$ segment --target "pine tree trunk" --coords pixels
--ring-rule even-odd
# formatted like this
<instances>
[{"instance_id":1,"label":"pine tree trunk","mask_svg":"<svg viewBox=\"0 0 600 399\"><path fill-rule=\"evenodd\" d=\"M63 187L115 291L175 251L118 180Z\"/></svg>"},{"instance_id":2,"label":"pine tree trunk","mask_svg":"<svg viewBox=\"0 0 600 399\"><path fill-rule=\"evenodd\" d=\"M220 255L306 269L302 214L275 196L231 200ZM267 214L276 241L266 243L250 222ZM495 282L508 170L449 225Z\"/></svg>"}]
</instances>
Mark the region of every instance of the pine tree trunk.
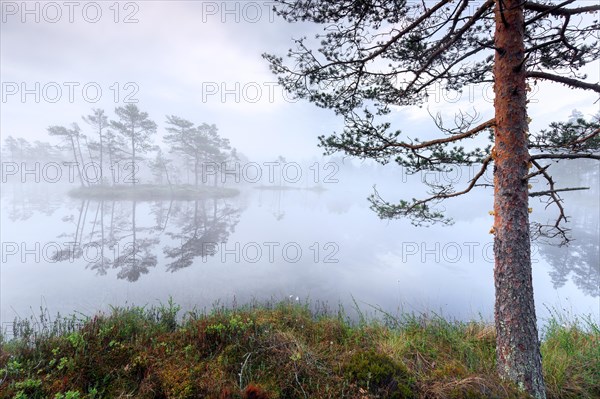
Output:
<instances>
[{"instance_id":1,"label":"pine tree trunk","mask_svg":"<svg viewBox=\"0 0 600 399\"><path fill-rule=\"evenodd\" d=\"M131 159L132 173L132 180L133 188L135 188L136 180L135 172L136 168L135 159L135 133L132 121L131 137L132 155Z\"/></svg>"},{"instance_id":2,"label":"pine tree trunk","mask_svg":"<svg viewBox=\"0 0 600 399\"><path fill-rule=\"evenodd\" d=\"M112 140L108 140L110 141L107 143L107 147L109 159L109 167L111 172L111 176L112 180L111 185L113 186L115 185L115 181L114 160L112 149Z\"/></svg>"},{"instance_id":3,"label":"pine tree trunk","mask_svg":"<svg viewBox=\"0 0 600 399\"><path fill-rule=\"evenodd\" d=\"M81 149L79 138L79 134L75 136L75 141L77 145L77 147L81 161L81 170L82 172L85 171L85 164ZM89 178L88 180L87 175L86 173L85 180L85 185L88 186L89 186Z\"/></svg>"},{"instance_id":4,"label":"pine tree trunk","mask_svg":"<svg viewBox=\"0 0 600 399\"><path fill-rule=\"evenodd\" d=\"M199 164L199 159L196 157L194 165L195 184L195 187L198 188L199 186L199 175L198 177L199 172L198 168Z\"/></svg>"},{"instance_id":5,"label":"pine tree trunk","mask_svg":"<svg viewBox=\"0 0 600 399\"><path fill-rule=\"evenodd\" d=\"M72 136L70 136L69 135L71 144L75 162L77 166L78 173L81 186L85 187L80 165L78 159L76 150L74 140Z\"/></svg>"},{"instance_id":6,"label":"pine tree trunk","mask_svg":"<svg viewBox=\"0 0 600 399\"><path fill-rule=\"evenodd\" d=\"M527 142L527 131L528 127L524 54L524 20L522 0L506 0L496 3L495 18L496 22L495 41L496 48L494 74L495 80L495 132L494 205L495 217L494 221L495 235L494 245L495 263L494 274L496 294L495 309L495 322L497 333L497 347L496 351L499 375L504 378L514 381L519 387L538 399L546 398L545 393L533 294L528 211L528 183L524 179L528 172L529 156Z\"/></svg>"},{"instance_id":7,"label":"pine tree trunk","mask_svg":"<svg viewBox=\"0 0 600 399\"><path fill-rule=\"evenodd\" d=\"M100 184L102 185L104 184L103 165L103 146L104 146L103 142L102 127L102 123L100 118L99 135L99 150L100 150L99 154L100 174Z\"/></svg>"},{"instance_id":8,"label":"pine tree trunk","mask_svg":"<svg viewBox=\"0 0 600 399\"><path fill-rule=\"evenodd\" d=\"M161 161L160 161L165 173L165 176L171 191L172 191L172 184L169 177L168 170L164 161L161 158Z\"/></svg>"},{"instance_id":9,"label":"pine tree trunk","mask_svg":"<svg viewBox=\"0 0 600 399\"><path fill-rule=\"evenodd\" d=\"M101 261L101 268L104 273L105 269L105 258L104 254L105 246L106 240L105 242L104 227L104 200L100 200L101 221L101 236L100 249L101 253L100 254L101 258L100 263Z\"/></svg>"}]
</instances>

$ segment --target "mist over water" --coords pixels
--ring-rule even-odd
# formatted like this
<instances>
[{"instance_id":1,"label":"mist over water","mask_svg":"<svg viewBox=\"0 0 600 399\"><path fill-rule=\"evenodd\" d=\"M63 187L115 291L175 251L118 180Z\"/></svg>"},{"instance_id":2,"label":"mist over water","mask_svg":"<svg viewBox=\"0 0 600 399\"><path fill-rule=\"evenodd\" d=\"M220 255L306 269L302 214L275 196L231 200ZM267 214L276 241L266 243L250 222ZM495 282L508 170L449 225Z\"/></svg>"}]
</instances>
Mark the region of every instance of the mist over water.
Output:
<instances>
[{"instance_id":1,"label":"mist over water","mask_svg":"<svg viewBox=\"0 0 600 399\"><path fill-rule=\"evenodd\" d=\"M273 300L324 302L333 310L340 305L352 313L356 302L367 314L382 315L375 308L393 314L404 312L433 312L457 319L493 319L493 236L488 234L493 218L487 213L492 207L492 189L480 189L465 197L443 203L444 210L455 222L450 226L416 227L406 220L379 220L366 199L375 185L382 196L392 201L424 194L422 180L448 179L469 180L468 171L452 175L405 176L399 167L346 162L325 159L321 164L336 163L331 181L314 183L313 175L291 184L285 178L253 183L228 182L225 186L239 188L239 195L186 200L154 199L78 198L68 194L77 184L37 184L8 181L2 185L1 214L2 239L1 300L0 316L4 327L15 318L36 315L40 306L48 309L51 315L78 312L89 315L112 306L148 305L168 302L170 296L186 310L209 308L216 303L226 304ZM563 247L538 239L532 244L533 278L538 318L542 323L550 308L570 314L598 316L600 263L598 199L599 173L593 163L578 162L569 169L561 169L562 185L587 186L591 189L564 194L572 243ZM545 223L553 218L553 209L544 210L544 204L532 198L532 220ZM309 162L301 170L310 171Z\"/></svg>"}]
</instances>

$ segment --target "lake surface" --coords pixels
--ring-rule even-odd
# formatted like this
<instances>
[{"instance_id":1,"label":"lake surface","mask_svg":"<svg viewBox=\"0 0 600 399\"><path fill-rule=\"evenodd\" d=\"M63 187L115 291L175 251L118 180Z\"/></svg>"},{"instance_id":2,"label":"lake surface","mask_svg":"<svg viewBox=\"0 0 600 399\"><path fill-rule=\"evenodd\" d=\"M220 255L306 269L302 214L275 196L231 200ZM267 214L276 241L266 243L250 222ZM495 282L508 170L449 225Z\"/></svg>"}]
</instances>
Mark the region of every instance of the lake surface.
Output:
<instances>
[{"instance_id":1,"label":"lake surface","mask_svg":"<svg viewBox=\"0 0 600 399\"><path fill-rule=\"evenodd\" d=\"M39 314L40 305L52 314L80 312L87 315L108 309L110 305L147 305L166 303L171 296L184 310L210 308L216 303L225 304L284 299L327 303L334 311L340 304L351 314L356 302L364 312L375 314L374 307L395 314L402 312L431 312L460 319L493 319L493 258L492 235L488 234L493 218L487 214L492 207L491 189L483 190L443 205L455 222L452 226L414 227L407 220L380 221L366 200L375 182L388 199L411 198L418 186L385 167L376 174L370 169L355 168L350 171L341 170L337 184L322 184L323 190L310 190L307 185L280 190L243 186L239 197L190 201L106 201L72 199L66 193L70 186L3 184L1 205L2 261L0 279L0 318L5 329L14 318ZM541 325L552 308L563 313L599 317L600 256L597 171L593 169L581 178L592 190L564 194L573 243L566 248L534 242L532 249L535 299ZM532 220L549 220L543 205L532 199Z\"/></svg>"}]
</instances>

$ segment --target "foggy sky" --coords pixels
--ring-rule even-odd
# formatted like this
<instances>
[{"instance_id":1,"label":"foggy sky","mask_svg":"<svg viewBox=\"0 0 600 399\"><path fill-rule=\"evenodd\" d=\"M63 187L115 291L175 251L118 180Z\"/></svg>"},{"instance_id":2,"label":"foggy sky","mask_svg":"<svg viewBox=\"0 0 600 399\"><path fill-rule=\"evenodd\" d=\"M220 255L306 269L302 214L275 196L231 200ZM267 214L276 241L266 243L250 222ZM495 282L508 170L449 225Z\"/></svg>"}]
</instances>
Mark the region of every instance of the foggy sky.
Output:
<instances>
[{"instance_id":1,"label":"foggy sky","mask_svg":"<svg viewBox=\"0 0 600 399\"><path fill-rule=\"evenodd\" d=\"M17 2L3 1L0 40L0 77L3 85L0 113L0 133L3 139L8 135L34 140L57 142L45 132L49 125L67 125L76 121L85 129L80 116L89 114L94 107L105 108L110 118L114 118L114 108L123 104L124 97L128 95L159 125L156 144L164 134L165 115L177 115L198 123L216 123L222 136L230 139L233 146L253 159L272 159L280 154L290 158L304 158L321 155L322 150L317 147L317 135L330 133L341 128L343 122L330 111L320 109L306 102L295 102L286 98L260 53L269 52L283 56L292 45L292 38L311 36L323 28L305 23L291 24L283 22L270 11L273 3L265 2L148 1L120 2L118 14L112 2ZM552 120L566 119L575 107L587 115L595 114L600 108L593 94L581 91L574 92L558 84L539 83L540 90L533 93L529 111L533 121L531 130L544 127ZM438 101L427 104L431 113L439 111L450 117L460 108L467 110L475 108L484 118L492 115L491 99L482 99L482 87L459 95L437 92ZM411 136L436 132L426 108L413 108L399 110L391 116L395 123L392 128L400 128ZM598 82L600 74L600 65L596 63L585 68L591 82ZM41 97L37 104L34 94L22 95L23 85ZM88 97L84 97L83 88L87 83ZM12 96L7 90L16 88L18 92ZM101 95L95 95L97 86L102 90ZM116 92L120 101L115 103ZM61 87L60 96L55 89Z\"/></svg>"}]
</instances>

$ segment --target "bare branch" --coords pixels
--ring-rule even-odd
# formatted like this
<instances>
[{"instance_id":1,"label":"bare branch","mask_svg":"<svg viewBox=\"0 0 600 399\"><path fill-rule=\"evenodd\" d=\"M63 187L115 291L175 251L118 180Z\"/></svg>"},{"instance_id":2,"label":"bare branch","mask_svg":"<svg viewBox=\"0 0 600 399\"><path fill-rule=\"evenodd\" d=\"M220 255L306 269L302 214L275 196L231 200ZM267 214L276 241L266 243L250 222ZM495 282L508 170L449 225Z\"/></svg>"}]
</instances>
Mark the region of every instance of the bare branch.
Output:
<instances>
[{"instance_id":1,"label":"bare branch","mask_svg":"<svg viewBox=\"0 0 600 399\"><path fill-rule=\"evenodd\" d=\"M557 5L553 5L543 4L528 1L524 3L524 8L527 10L541 12L552 15L557 16L564 16L573 15L591 12L600 11L600 5L596 4L596 5L574 8L564 8L564 6L571 3L576 0L569 0Z\"/></svg>"},{"instance_id":2,"label":"bare branch","mask_svg":"<svg viewBox=\"0 0 600 399\"><path fill-rule=\"evenodd\" d=\"M468 186L464 190L456 192L450 193L438 193L426 199L419 201L415 202L411 208L419 207L433 200L446 199L459 196L466 194L472 190L476 185L477 181L482 177L486 170L489 164L492 160L492 156L488 156L483 162L481 168L475 176L471 180Z\"/></svg>"},{"instance_id":3,"label":"bare branch","mask_svg":"<svg viewBox=\"0 0 600 399\"><path fill-rule=\"evenodd\" d=\"M591 188L589 187L575 187L571 188L566 188L542 191L529 193L530 198L531 197L546 196L553 194L553 193L571 191L588 190ZM545 169L548 167L544 168Z\"/></svg>"},{"instance_id":4,"label":"bare branch","mask_svg":"<svg viewBox=\"0 0 600 399\"><path fill-rule=\"evenodd\" d=\"M555 189L554 185L555 185L553 178L548 174L546 170L549 166L543 167L535 160L531 160L532 164L538 169L540 173L547 181L550 189L544 192L531 193L528 195L533 197L538 196L545 196L549 197L546 208L551 204L555 204L559 210L559 214L553 226L550 229L556 231L552 236L543 232L544 225L538 224L538 234L541 236L545 236L552 238L558 236L562 237L563 244L569 242L569 238L567 234L567 230L561 226L561 221L568 222L568 220L561 202L563 202L558 193L560 191L565 191L565 189Z\"/></svg>"},{"instance_id":5,"label":"bare branch","mask_svg":"<svg viewBox=\"0 0 600 399\"><path fill-rule=\"evenodd\" d=\"M576 0L566 0L566 1L557 5L548 7L549 8L545 10L531 19L525 22L526 26L534 22L539 19L540 19L549 14L553 11L562 8L566 5L574 2ZM534 10L530 9L528 10L535 11L540 11L538 10ZM526 3L525 8L528 9Z\"/></svg>"},{"instance_id":6,"label":"bare branch","mask_svg":"<svg viewBox=\"0 0 600 399\"><path fill-rule=\"evenodd\" d=\"M578 88L586 90L591 90L600 93L600 85L598 84L584 82L576 79L566 77L538 71L527 71L526 76L529 78L537 78L556 82L565 84L574 88Z\"/></svg>"},{"instance_id":7,"label":"bare branch","mask_svg":"<svg viewBox=\"0 0 600 399\"><path fill-rule=\"evenodd\" d=\"M527 181L533 177L541 174L545 172L551 165L547 165L541 169L535 172L533 172L529 174L524 177L524 180Z\"/></svg>"},{"instance_id":8,"label":"bare branch","mask_svg":"<svg viewBox=\"0 0 600 399\"><path fill-rule=\"evenodd\" d=\"M451 219L441 219L442 214L436 211L431 212L429 209L429 203L463 195L469 192L475 187L488 186L485 184L477 184L492 161L492 157L488 156L483 162L481 168L475 176L470 181L468 185L464 190L457 192L452 192L450 187L440 186L437 192L433 192L430 197L422 200L413 199L411 203L402 200L399 205L388 204L379 194L376 189L374 193L368 198L372 204L371 208L375 210L381 218L395 218L404 216L413 219L413 224L420 225L425 221L432 222L435 218L446 223L452 223Z\"/></svg>"},{"instance_id":9,"label":"bare branch","mask_svg":"<svg viewBox=\"0 0 600 399\"><path fill-rule=\"evenodd\" d=\"M600 160L600 155L588 153L579 153L577 154L535 154L530 156L530 160L549 159L589 159Z\"/></svg>"}]
</instances>

